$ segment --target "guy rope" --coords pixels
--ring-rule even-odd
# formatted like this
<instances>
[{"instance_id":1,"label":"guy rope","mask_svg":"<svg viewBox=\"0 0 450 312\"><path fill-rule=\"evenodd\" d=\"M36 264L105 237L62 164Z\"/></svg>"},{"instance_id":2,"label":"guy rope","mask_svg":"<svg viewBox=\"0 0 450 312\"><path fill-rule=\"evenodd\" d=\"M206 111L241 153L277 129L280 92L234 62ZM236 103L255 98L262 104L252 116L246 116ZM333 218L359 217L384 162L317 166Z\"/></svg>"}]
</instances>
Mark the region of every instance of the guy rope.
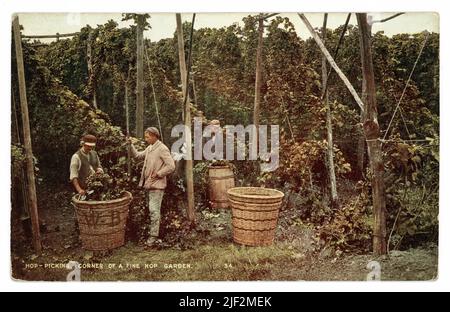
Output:
<instances>
[{"instance_id":1,"label":"guy rope","mask_svg":"<svg viewBox=\"0 0 450 312\"><path fill-rule=\"evenodd\" d=\"M388 134L394 118L399 108L406 91L415 69L418 62L425 46L429 37L429 32L425 31L426 35L426 36L419 52L412 69L410 73L404 88L402 92L402 94L396 106L392 116L389 123L386 131L384 135L383 140L385 140Z\"/></svg>"}]
</instances>

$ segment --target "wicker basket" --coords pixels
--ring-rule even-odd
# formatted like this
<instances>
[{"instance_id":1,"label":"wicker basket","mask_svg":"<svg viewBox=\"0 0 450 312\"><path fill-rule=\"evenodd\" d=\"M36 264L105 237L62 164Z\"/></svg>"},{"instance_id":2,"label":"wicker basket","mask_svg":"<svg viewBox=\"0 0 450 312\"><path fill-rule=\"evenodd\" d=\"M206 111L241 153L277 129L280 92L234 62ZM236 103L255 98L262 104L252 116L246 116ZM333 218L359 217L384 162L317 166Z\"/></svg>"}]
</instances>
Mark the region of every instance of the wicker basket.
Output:
<instances>
[{"instance_id":1,"label":"wicker basket","mask_svg":"<svg viewBox=\"0 0 450 312\"><path fill-rule=\"evenodd\" d=\"M278 220L278 216L284 194L278 190L258 187L236 187L228 190L228 195L232 209L233 223L233 238L236 243L251 246L264 246L271 245L274 241L276 225Z\"/></svg>"},{"instance_id":2,"label":"wicker basket","mask_svg":"<svg viewBox=\"0 0 450 312\"><path fill-rule=\"evenodd\" d=\"M113 249L124 245L125 228L128 215L129 205L132 199L132 194L126 191L124 197L118 199L106 201L79 201L79 195L75 195L72 199L72 203L74 204L80 230L80 238L82 242L82 247L87 250L97 251Z\"/></svg>"}]
</instances>

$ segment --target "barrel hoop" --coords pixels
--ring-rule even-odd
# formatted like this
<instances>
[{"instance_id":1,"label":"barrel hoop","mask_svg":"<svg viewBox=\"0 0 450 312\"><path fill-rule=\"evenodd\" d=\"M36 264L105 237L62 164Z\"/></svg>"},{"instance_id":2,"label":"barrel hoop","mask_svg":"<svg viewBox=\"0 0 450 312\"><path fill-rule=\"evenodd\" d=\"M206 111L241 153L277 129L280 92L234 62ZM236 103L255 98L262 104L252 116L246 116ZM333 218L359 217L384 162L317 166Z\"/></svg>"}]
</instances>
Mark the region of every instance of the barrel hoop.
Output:
<instances>
[{"instance_id":1,"label":"barrel hoop","mask_svg":"<svg viewBox=\"0 0 450 312\"><path fill-rule=\"evenodd\" d=\"M233 225L233 228L245 231L256 232L254 231L261 232L266 232L275 230L275 228L261 229L247 229L238 227Z\"/></svg>"}]
</instances>

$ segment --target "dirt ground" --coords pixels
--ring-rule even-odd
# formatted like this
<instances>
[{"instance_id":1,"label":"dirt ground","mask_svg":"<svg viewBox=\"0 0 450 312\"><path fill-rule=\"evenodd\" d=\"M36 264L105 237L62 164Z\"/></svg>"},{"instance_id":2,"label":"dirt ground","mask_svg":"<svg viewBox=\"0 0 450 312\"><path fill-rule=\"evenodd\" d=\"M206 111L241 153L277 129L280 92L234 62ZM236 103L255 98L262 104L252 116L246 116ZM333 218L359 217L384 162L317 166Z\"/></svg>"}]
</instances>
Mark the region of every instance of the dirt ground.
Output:
<instances>
[{"instance_id":1,"label":"dirt ground","mask_svg":"<svg viewBox=\"0 0 450 312\"><path fill-rule=\"evenodd\" d=\"M202 233L194 231L184 239L191 241L190 247L168 246L149 250L136 243L129 242L124 246L103 255L97 255L83 250L75 229L75 210L70 204L70 197L68 192L46 193L46 206L40 205L40 214L43 224L42 233L43 251L41 255L34 254L30 242L25 239L20 226L14 223L11 242L12 277L19 280L46 281L65 281L72 270L66 267L70 260L80 263L80 279L84 281L175 281L198 280L212 281L263 280L296 281L365 281L371 272L379 272L376 276L383 280L433 280L437 278L438 250L436 244L403 251L392 251L389 256L377 258L369 254L337 254L328 250L317 251L310 230L297 226L289 229L291 233L295 233L295 239L278 230L275 243L269 247L246 247L232 243L231 214L230 210L216 211L204 211L196 216L201 229L209 229L207 237ZM376 266L368 269L369 261L378 261L379 271Z\"/></svg>"}]
</instances>

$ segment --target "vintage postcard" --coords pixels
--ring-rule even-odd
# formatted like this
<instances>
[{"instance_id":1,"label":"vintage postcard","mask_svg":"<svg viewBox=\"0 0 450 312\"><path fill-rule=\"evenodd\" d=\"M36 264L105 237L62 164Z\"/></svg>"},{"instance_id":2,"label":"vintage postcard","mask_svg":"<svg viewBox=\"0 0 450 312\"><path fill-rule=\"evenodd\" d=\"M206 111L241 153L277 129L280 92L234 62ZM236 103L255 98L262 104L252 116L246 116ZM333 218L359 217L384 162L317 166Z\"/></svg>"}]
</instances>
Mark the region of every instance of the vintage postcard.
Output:
<instances>
[{"instance_id":1,"label":"vintage postcard","mask_svg":"<svg viewBox=\"0 0 450 312\"><path fill-rule=\"evenodd\" d=\"M264 13L138 13L17 13L12 16L11 69L11 273L13 280L28 281L364 281L369 280L426 281L438 279L440 101L439 90L440 47L439 14L430 12Z\"/></svg>"}]
</instances>

